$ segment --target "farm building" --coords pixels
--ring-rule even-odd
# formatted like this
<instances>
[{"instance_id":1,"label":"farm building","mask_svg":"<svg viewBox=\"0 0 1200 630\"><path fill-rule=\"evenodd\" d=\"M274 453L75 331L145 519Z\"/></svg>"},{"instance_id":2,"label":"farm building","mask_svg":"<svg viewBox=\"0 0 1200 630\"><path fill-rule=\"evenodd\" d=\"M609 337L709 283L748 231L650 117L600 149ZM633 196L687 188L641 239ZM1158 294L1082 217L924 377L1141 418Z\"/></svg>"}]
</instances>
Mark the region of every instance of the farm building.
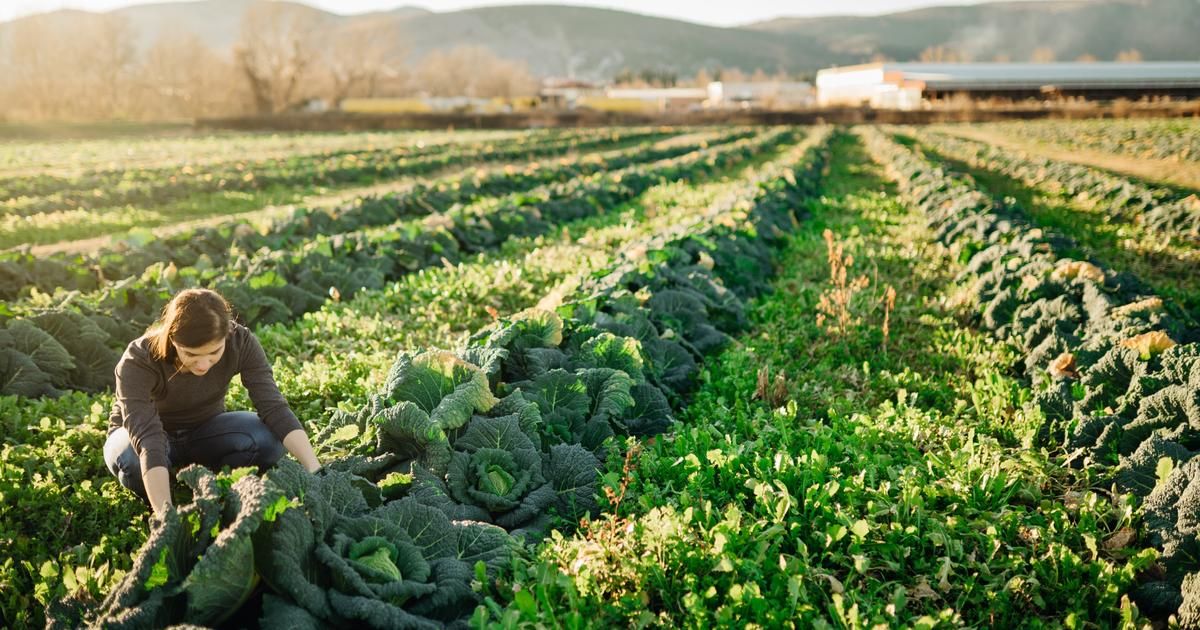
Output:
<instances>
[{"instance_id":1,"label":"farm building","mask_svg":"<svg viewBox=\"0 0 1200 630\"><path fill-rule=\"evenodd\" d=\"M671 88L608 88L603 97L593 97L581 99L578 105L606 111L683 111L701 108L708 95L707 89L702 88L669 87Z\"/></svg>"},{"instance_id":2,"label":"farm building","mask_svg":"<svg viewBox=\"0 0 1200 630\"><path fill-rule=\"evenodd\" d=\"M961 95L977 99L1001 98L1010 99L1081 97L1091 100L1136 99L1148 96L1200 97L1200 62L1149 62L995 63L889 63L885 62L824 69L818 72L816 79L818 105L824 106L868 106L891 109L916 109L937 101Z\"/></svg>"},{"instance_id":3,"label":"farm building","mask_svg":"<svg viewBox=\"0 0 1200 630\"><path fill-rule=\"evenodd\" d=\"M715 81L708 84L708 105L713 108L785 109L794 109L812 106L815 102L815 91L812 84L807 82L790 82L774 81L752 82L729 82Z\"/></svg>"},{"instance_id":4,"label":"farm building","mask_svg":"<svg viewBox=\"0 0 1200 630\"><path fill-rule=\"evenodd\" d=\"M581 99L589 98L602 97L606 86L600 83L570 78L553 77L544 79L538 95L543 103L553 108L564 109L574 109Z\"/></svg>"}]
</instances>

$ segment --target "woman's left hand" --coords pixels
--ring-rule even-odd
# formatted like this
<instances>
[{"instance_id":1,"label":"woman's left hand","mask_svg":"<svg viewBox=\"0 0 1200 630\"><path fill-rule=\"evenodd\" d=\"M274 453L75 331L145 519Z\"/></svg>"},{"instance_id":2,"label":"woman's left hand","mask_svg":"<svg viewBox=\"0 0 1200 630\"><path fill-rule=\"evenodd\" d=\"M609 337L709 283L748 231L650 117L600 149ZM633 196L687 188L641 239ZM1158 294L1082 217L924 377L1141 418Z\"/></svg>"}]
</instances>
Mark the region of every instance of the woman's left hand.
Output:
<instances>
[{"instance_id":1,"label":"woman's left hand","mask_svg":"<svg viewBox=\"0 0 1200 630\"><path fill-rule=\"evenodd\" d=\"M316 472L321 466L316 456L306 432L300 429L297 429L288 434L282 442L285 447L308 472Z\"/></svg>"}]
</instances>

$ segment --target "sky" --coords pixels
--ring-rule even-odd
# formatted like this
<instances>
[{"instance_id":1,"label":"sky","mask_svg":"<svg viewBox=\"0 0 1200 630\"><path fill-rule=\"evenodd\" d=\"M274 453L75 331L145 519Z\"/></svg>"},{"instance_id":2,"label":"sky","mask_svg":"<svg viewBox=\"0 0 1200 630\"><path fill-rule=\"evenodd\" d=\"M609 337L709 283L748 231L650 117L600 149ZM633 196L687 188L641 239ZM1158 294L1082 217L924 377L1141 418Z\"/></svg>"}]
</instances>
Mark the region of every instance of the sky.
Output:
<instances>
[{"instance_id":1,"label":"sky","mask_svg":"<svg viewBox=\"0 0 1200 630\"><path fill-rule=\"evenodd\" d=\"M733 26L783 16L809 16L839 14L865 15L887 13L926 6L978 4L980 0L856 0L838 3L814 0L751 0L698 2L694 0L543 0L532 2L452 0L299 0L305 3L334 13L349 14L388 9L403 5L417 6L439 12L453 11L473 7L503 4L564 4L610 8L679 19L716 26ZM68 8L101 12L136 4L146 4L145 0L0 0L0 22L24 15Z\"/></svg>"}]
</instances>

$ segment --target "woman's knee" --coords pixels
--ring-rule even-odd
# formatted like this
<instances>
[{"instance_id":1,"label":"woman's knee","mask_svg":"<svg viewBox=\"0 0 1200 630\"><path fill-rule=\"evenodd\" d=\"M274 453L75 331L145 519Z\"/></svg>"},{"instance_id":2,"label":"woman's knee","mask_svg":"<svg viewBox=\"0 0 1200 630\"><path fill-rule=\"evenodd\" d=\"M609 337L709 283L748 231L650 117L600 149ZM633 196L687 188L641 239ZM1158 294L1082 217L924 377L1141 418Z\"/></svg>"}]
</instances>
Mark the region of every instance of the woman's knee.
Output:
<instances>
[{"instance_id":1,"label":"woman's knee","mask_svg":"<svg viewBox=\"0 0 1200 630\"><path fill-rule=\"evenodd\" d=\"M262 468L273 466L282 456L285 450L281 441L262 421L257 421L257 423L247 430L253 444L254 458L248 465L256 465Z\"/></svg>"},{"instance_id":2,"label":"woman's knee","mask_svg":"<svg viewBox=\"0 0 1200 630\"><path fill-rule=\"evenodd\" d=\"M210 457L197 459L211 459L217 467L224 466L236 467L247 466L256 466L264 468L274 465L282 456L285 450L281 442L259 418L256 414L249 412L228 412L214 418L219 424L218 432L211 436L201 440L197 446L210 452Z\"/></svg>"},{"instance_id":3,"label":"woman's knee","mask_svg":"<svg viewBox=\"0 0 1200 630\"><path fill-rule=\"evenodd\" d=\"M140 461L132 446L127 430L119 427L109 434L104 447L104 456L106 466L122 486L128 489L141 498L148 501L144 487Z\"/></svg>"}]
</instances>

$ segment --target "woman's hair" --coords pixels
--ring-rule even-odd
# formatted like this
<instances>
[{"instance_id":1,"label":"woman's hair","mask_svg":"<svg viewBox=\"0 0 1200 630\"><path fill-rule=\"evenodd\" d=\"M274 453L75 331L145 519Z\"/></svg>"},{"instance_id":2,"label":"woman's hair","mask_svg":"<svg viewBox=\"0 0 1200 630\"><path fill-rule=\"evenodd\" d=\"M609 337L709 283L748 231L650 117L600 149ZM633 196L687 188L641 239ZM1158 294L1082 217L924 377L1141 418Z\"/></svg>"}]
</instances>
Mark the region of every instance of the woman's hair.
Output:
<instances>
[{"instance_id":1,"label":"woman's hair","mask_svg":"<svg viewBox=\"0 0 1200 630\"><path fill-rule=\"evenodd\" d=\"M229 333L233 317L231 306L225 298L213 290L194 288L184 290L175 295L163 308L160 318L148 331L151 355L158 361L172 361L177 357L173 342L188 348L199 347L225 338Z\"/></svg>"}]
</instances>

